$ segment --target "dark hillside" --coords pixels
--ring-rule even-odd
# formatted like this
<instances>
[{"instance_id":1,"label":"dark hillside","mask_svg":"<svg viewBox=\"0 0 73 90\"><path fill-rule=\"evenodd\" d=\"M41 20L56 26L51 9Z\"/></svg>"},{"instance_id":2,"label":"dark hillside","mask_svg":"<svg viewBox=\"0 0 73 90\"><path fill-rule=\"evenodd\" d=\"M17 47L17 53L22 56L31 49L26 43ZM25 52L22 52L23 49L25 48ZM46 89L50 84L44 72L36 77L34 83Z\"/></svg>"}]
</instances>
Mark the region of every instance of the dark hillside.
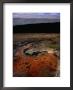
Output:
<instances>
[{"instance_id":1,"label":"dark hillside","mask_svg":"<svg viewBox=\"0 0 73 90\"><path fill-rule=\"evenodd\" d=\"M24 25L19 25L13 26L13 33L60 33L60 23L58 22L56 23L42 23L38 24L40 23L36 24L38 23L34 24L30 24Z\"/></svg>"}]
</instances>

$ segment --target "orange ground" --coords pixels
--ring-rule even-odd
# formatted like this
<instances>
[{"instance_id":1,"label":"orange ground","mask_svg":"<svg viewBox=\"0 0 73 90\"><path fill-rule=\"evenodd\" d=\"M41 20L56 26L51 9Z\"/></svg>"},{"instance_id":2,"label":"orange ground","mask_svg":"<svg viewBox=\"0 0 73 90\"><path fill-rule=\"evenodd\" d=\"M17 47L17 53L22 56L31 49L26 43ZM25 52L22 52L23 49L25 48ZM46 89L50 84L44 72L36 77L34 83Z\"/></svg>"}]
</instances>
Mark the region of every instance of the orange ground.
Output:
<instances>
[{"instance_id":1,"label":"orange ground","mask_svg":"<svg viewBox=\"0 0 73 90\"><path fill-rule=\"evenodd\" d=\"M29 56L23 55L25 56L19 55L18 54L17 58L14 58L13 65L13 72L14 76L30 76L31 78L31 76L35 77L44 76L50 76L48 75L54 76L56 71L57 71L58 62L58 58L53 54L47 53L42 54L37 56L31 57L33 56Z\"/></svg>"}]
</instances>

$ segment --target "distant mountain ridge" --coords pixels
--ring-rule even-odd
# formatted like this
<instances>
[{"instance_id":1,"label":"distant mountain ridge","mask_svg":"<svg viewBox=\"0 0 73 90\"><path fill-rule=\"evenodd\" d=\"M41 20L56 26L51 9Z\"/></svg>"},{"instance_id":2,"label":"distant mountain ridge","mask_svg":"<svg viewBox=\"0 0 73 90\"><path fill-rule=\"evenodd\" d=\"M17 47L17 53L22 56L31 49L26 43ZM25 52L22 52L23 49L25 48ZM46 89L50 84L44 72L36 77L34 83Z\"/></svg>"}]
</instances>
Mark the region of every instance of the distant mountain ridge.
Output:
<instances>
[{"instance_id":1,"label":"distant mountain ridge","mask_svg":"<svg viewBox=\"0 0 73 90\"><path fill-rule=\"evenodd\" d=\"M24 18L26 19L22 18L13 18L13 23L14 27L15 25L19 25L30 24L43 23L53 23L60 22L60 20L58 19L46 19L48 18L45 19L41 18L43 19L38 18L40 19L35 18L31 19L33 18L27 18L29 19Z\"/></svg>"}]
</instances>

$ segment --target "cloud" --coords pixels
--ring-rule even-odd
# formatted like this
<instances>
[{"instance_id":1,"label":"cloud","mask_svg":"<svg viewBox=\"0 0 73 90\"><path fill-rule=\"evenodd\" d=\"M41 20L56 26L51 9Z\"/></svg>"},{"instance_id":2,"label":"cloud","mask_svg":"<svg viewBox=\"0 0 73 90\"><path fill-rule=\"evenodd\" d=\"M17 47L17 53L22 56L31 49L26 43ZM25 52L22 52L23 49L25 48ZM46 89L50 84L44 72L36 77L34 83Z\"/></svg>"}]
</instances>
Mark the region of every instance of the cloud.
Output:
<instances>
[{"instance_id":1,"label":"cloud","mask_svg":"<svg viewBox=\"0 0 73 90\"><path fill-rule=\"evenodd\" d=\"M55 18L60 19L60 13L13 13L13 18L43 18L54 19Z\"/></svg>"}]
</instances>

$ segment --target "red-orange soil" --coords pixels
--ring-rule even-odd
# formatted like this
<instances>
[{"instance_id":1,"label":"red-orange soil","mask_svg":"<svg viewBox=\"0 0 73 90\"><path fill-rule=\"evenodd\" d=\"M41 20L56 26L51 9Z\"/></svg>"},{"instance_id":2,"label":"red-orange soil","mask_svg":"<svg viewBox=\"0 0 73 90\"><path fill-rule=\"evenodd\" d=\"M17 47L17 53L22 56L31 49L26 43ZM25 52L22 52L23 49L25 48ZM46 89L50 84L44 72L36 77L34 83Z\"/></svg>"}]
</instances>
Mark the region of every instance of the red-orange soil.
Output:
<instances>
[{"instance_id":1,"label":"red-orange soil","mask_svg":"<svg viewBox=\"0 0 73 90\"><path fill-rule=\"evenodd\" d=\"M49 53L46 52L46 53L38 55L39 56L28 56L24 55L24 57L22 54L18 55L15 59L14 57L13 66L13 72L14 76L17 76L15 77L20 76L28 76L33 77L31 76L35 77L48 76L54 76L57 70L58 63L58 59L57 56L53 55L55 54Z\"/></svg>"}]
</instances>

